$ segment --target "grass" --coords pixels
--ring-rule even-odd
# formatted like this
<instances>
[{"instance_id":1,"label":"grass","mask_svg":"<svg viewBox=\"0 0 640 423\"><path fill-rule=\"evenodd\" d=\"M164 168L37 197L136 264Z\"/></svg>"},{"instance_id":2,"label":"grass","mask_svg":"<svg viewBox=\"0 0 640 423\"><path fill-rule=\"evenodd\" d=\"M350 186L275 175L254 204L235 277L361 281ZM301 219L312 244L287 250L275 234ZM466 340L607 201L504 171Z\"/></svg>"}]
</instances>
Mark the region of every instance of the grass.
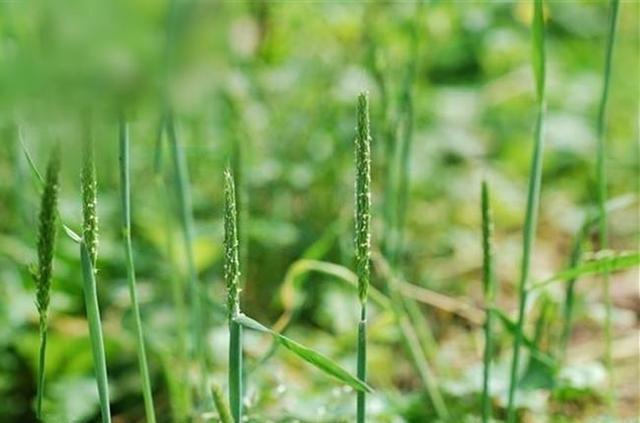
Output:
<instances>
[{"instance_id":1,"label":"grass","mask_svg":"<svg viewBox=\"0 0 640 423\"><path fill-rule=\"evenodd\" d=\"M83 274L83 290L87 317L89 324L89 331L93 357L93 361L96 375L102 420L105 423L111 423L109 391L105 350L96 286L96 268L98 249L97 184L92 140L88 139L84 145L84 153L81 180L83 221L82 239L80 243L80 255Z\"/></svg>"},{"instance_id":2,"label":"grass","mask_svg":"<svg viewBox=\"0 0 640 423\"><path fill-rule=\"evenodd\" d=\"M611 0L610 20L607 41L605 57L602 94L600 100L596 124L597 138L596 170L597 192L597 201L599 216L598 231L601 251L609 248L608 217L606 205L607 201L607 185L605 136L606 110L608 101L610 84L613 52L614 47L619 4L619 0ZM614 392L615 386L613 375L613 368L612 345L613 341L612 326L612 304L609 275L605 272L603 276L605 304L605 349L604 360L609 379L608 400L611 415L613 413L615 398Z\"/></svg>"},{"instance_id":3,"label":"grass","mask_svg":"<svg viewBox=\"0 0 640 423\"><path fill-rule=\"evenodd\" d=\"M60 154L57 146L52 153L48 163L44 188L42 195L39 219L37 251L38 251L38 266L32 271L36 284L36 304L39 315L39 328L40 340L38 366L36 414L39 419L43 420L42 405L45 382L45 364L47 340L48 313L50 301L50 296L57 227L57 209L59 185Z\"/></svg>"},{"instance_id":4,"label":"grass","mask_svg":"<svg viewBox=\"0 0 640 423\"><path fill-rule=\"evenodd\" d=\"M484 336L485 346L483 360L483 385L481 401L482 407L482 421L486 423L491 420L492 413L490 388L491 372L491 365L494 347L492 324L493 318L493 309L495 306L495 295L496 289L495 285L494 264L493 229L493 220L490 202L490 196L487 182L483 180L481 190L482 230L483 260L483 287L486 315L484 327Z\"/></svg>"},{"instance_id":5,"label":"grass","mask_svg":"<svg viewBox=\"0 0 640 423\"><path fill-rule=\"evenodd\" d=\"M519 360L525 322L525 312L527 304L527 287L530 277L531 259L535 237L539 204L542 174L542 160L544 141L544 118L546 106L545 91L545 30L542 0L535 0L532 26L533 64L537 103L537 115L534 132L533 152L529 180L526 213L523 234L523 246L520 277L518 289L519 301L517 324L510 373L507 409L507 423L514 423L516 419L516 393L519 380Z\"/></svg>"},{"instance_id":6,"label":"grass","mask_svg":"<svg viewBox=\"0 0 640 423\"><path fill-rule=\"evenodd\" d=\"M366 334L367 320L367 300L370 276L371 242L370 224L371 220L371 157L368 94L362 93L358 96L356 136L355 143L356 171L355 196L355 249L356 271L358 278L358 295L361 308L357 342L357 375L359 379L366 382L367 364L367 338ZM365 392L360 391L357 395L357 422L362 423L366 421L366 401Z\"/></svg>"},{"instance_id":7,"label":"grass","mask_svg":"<svg viewBox=\"0 0 640 423\"><path fill-rule=\"evenodd\" d=\"M228 168L224 174L225 201L224 214L224 276L227 288L227 305L229 324L229 370L228 374L229 400L232 414L236 422L242 422L243 385L242 384L243 373L242 340L242 327L235 319L240 313L239 284L240 272L238 236L235 185L232 172Z\"/></svg>"},{"instance_id":8,"label":"grass","mask_svg":"<svg viewBox=\"0 0 640 423\"><path fill-rule=\"evenodd\" d=\"M127 277L129 286L129 294L131 299L136 331L137 351L141 376L143 396L147 421L152 423L156 421L150 377L148 368L143 329L136 285L136 279L131 234L131 209L130 146L129 132L127 123L121 118L119 131L121 190L124 247L126 258Z\"/></svg>"}]
</instances>

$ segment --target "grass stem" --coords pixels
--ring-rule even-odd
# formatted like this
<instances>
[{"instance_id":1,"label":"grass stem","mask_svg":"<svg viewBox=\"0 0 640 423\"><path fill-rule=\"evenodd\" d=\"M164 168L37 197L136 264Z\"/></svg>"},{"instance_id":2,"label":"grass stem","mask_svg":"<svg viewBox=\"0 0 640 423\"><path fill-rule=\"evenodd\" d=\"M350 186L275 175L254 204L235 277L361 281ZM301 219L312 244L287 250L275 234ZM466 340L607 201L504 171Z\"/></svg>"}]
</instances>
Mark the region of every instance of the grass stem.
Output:
<instances>
[{"instance_id":1,"label":"grass stem","mask_svg":"<svg viewBox=\"0 0 640 423\"><path fill-rule=\"evenodd\" d=\"M130 143L128 125L122 118L119 127L120 155L121 197L122 204L123 232L129 293L131 299L136 331L137 351L142 382L142 391L144 400L145 410L148 422L155 423L156 420L154 408L152 391L145 347L144 336L136 285L136 279L133 254L131 234L131 194L130 171Z\"/></svg>"},{"instance_id":2,"label":"grass stem","mask_svg":"<svg viewBox=\"0 0 640 423\"><path fill-rule=\"evenodd\" d=\"M491 403L490 383L491 377L491 364L494 347L493 346L493 336L492 329L493 311L495 299L494 253L493 240L493 220L490 202L489 189L486 181L483 181L481 197L482 219L483 270L483 288L485 301L486 317L484 328L484 334L485 344L483 362L483 386L481 403L482 405L482 419L483 423L488 423L491 419L492 412Z\"/></svg>"}]
</instances>

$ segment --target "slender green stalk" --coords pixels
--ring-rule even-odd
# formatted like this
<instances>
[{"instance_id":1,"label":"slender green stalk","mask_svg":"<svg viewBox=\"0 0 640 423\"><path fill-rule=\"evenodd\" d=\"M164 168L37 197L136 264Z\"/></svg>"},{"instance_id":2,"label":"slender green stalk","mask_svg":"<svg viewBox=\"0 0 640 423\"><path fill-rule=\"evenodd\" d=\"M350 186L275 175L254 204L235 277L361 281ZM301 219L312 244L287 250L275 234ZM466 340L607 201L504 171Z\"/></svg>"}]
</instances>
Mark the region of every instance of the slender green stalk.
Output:
<instances>
[{"instance_id":1,"label":"slender green stalk","mask_svg":"<svg viewBox=\"0 0 640 423\"><path fill-rule=\"evenodd\" d=\"M611 8L604 67L603 86L597 117L597 149L596 162L597 198L599 217L598 231L601 250L607 250L609 245L607 204L607 176L605 163L606 159L606 144L605 139L606 111L608 100L611 75L613 50L614 48L619 4L619 0L610 0ZM615 400L615 382L613 376L612 341L612 302L610 290L610 281L608 273L603 274L605 305L605 355L604 359L609 378L608 401L611 415L613 411Z\"/></svg>"},{"instance_id":2,"label":"slender green stalk","mask_svg":"<svg viewBox=\"0 0 640 423\"><path fill-rule=\"evenodd\" d=\"M515 403L517 386L519 379L518 375L520 354L520 348L522 343L527 301L527 286L530 276L531 257L534 244L541 186L542 170L542 159L544 143L544 118L546 106L545 93L545 51L543 5L543 0L534 0L534 14L532 26L533 54L533 66L536 83L537 105L538 110L534 133L533 157L530 171L527 204L523 236L523 248L519 286L519 302L517 326L515 337L511 367L507 411L507 422L512 423L516 421L516 410Z\"/></svg>"},{"instance_id":3,"label":"slender green stalk","mask_svg":"<svg viewBox=\"0 0 640 423\"><path fill-rule=\"evenodd\" d=\"M80 244L80 249L81 261L83 272L83 287L87 317L89 324L89 330L94 364L96 375L102 420L103 423L110 423L111 421L108 383L105 350L96 288L95 272L92 262L91 254L83 239Z\"/></svg>"},{"instance_id":4,"label":"slender green stalk","mask_svg":"<svg viewBox=\"0 0 640 423\"><path fill-rule=\"evenodd\" d=\"M482 210L482 234L483 256L483 288L485 301L486 319L484 327L485 335L485 344L483 368L482 414L482 421L485 423L490 422L492 413L491 404L490 384L491 374L491 361L493 353L493 338L492 331L493 309L495 305L495 287L494 264L493 229L493 220L489 194L489 189L485 180L482 184L481 204Z\"/></svg>"},{"instance_id":5,"label":"slender green stalk","mask_svg":"<svg viewBox=\"0 0 640 423\"><path fill-rule=\"evenodd\" d=\"M84 146L81 179L83 226L83 237L80 243L80 253L84 279L83 288L91 342L103 423L111 423L110 411L108 384L104 346L95 279L97 254L98 236L97 197L97 187L95 165L93 155L93 145L91 139L87 138Z\"/></svg>"},{"instance_id":6,"label":"slender green stalk","mask_svg":"<svg viewBox=\"0 0 640 423\"><path fill-rule=\"evenodd\" d=\"M576 277L569 280L567 283L563 313L563 327L558 352L559 360L564 361L569 339L571 335L571 331L573 320L573 311L575 300L575 285L578 277ZM574 241L568 265L568 269L573 269L579 265L582 253L583 246L588 228L588 224L583 224L576 235Z\"/></svg>"},{"instance_id":7,"label":"slender green stalk","mask_svg":"<svg viewBox=\"0 0 640 423\"><path fill-rule=\"evenodd\" d=\"M144 341L144 336L137 293L135 271L131 235L131 207L130 160L130 143L127 123L122 119L120 123L120 131L119 135L120 147L120 161L121 193L124 243L129 290L136 329L137 345L137 351L142 381L142 391L144 400L146 417L148 422L155 423L156 420L154 408L152 391L148 367Z\"/></svg>"},{"instance_id":8,"label":"slender green stalk","mask_svg":"<svg viewBox=\"0 0 640 423\"><path fill-rule=\"evenodd\" d=\"M225 232L224 237L224 275L227 287L227 302L229 321L229 400L233 416L236 422L242 422L242 401L243 397L242 376L242 327L234 318L240 314L239 287L240 270L239 257L239 247L237 227L237 218L235 184L231 171L226 169L224 175L225 198L224 221Z\"/></svg>"},{"instance_id":9,"label":"slender green stalk","mask_svg":"<svg viewBox=\"0 0 640 423\"><path fill-rule=\"evenodd\" d=\"M213 395L215 405L218 412L219 419L221 423L233 423L234 421L232 417L230 412L229 405L221 390L219 386L213 385L211 390Z\"/></svg>"},{"instance_id":10,"label":"slender green stalk","mask_svg":"<svg viewBox=\"0 0 640 423\"><path fill-rule=\"evenodd\" d=\"M36 304L39 315L39 326L40 340L38 370L37 404L36 409L37 417L42 421L42 401L44 393L45 375L45 363L47 339L48 313L50 301L50 293L53 268L53 260L57 230L57 209L59 185L59 175L60 163L58 146L56 146L50 158L47 169L44 189L41 199L41 206L40 210L37 249L38 253L38 266L33 271L36 284Z\"/></svg>"},{"instance_id":11,"label":"slender green stalk","mask_svg":"<svg viewBox=\"0 0 640 423\"><path fill-rule=\"evenodd\" d=\"M174 180L178 196L179 213L182 227L184 248L186 253L190 300L192 340L194 349L194 354L204 365L204 355L201 299L193 249L194 229L192 210L192 202L189 187L189 182L186 158L177 137L174 120L172 114L168 113L166 122L168 139L171 149L173 162Z\"/></svg>"},{"instance_id":12,"label":"slender green stalk","mask_svg":"<svg viewBox=\"0 0 640 423\"><path fill-rule=\"evenodd\" d=\"M355 144L356 177L355 190L355 249L356 271L358 278L358 290L361 312L358 328L357 357L357 377L366 383L366 364L367 342L366 337L367 315L367 297L370 279L371 241L370 225L371 221L371 146L368 95L367 93L361 93L358 98L357 113L357 122ZM361 391L357 393L357 422L362 423L366 421L366 401L365 392Z\"/></svg>"},{"instance_id":13,"label":"slender green stalk","mask_svg":"<svg viewBox=\"0 0 640 423\"><path fill-rule=\"evenodd\" d=\"M182 284L180 278L176 276L174 259L173 255L174 235L172 230L174 205L172 195L166 195L170 192L169 183L165 178L162 171L163 163L162 159L163 139L165 128L166 118L163 114L160 121L155 155L156 159L154 166L156 188L161 202L166 232L165 253L167 258L169 283L171 284L171 292L173 304L175 308L175 319L176 353L178 361L172 363L173 368L179 375L179 379L183 382L173 384L175 389L170 390L171 396L171 405L174 419L178 421L187 421L192 402L190 385L184 382L188 380L189 332L188 314Z\"/></svg>"}]
</instances>

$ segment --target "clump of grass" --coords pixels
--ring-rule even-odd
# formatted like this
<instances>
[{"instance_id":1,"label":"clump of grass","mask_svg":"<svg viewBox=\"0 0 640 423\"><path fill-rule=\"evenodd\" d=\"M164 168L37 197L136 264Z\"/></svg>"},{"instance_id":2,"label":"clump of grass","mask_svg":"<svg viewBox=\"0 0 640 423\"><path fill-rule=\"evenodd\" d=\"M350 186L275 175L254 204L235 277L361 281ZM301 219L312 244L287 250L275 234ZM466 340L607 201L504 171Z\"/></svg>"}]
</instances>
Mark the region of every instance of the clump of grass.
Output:
<instances>
[{"instance_id":1,"label":"clump of grass","mask_svg":"<svg viewBox=\"0 0 640 423\"><path fill-rule=\"evenodd\" d=\"M494 251L493 242L493 220L490 202L489 188L486 181L483 181L481 191L482 227L483 263L483 289L485 302L486 316L484 328L484 334L485 344L483 366L482 415L482 421L486 423L490 421L492 412L491 407L490 383L491 375L491 361L493 353L493 340L492 329L493 311L495 299Z\"/></svg>"},{"instance_id":2,"label":"clump of grass","mask_svg":"<svg viewBox=\"0 0 640 423\"><path fill-rule=\"evenodd\" d=\"M40 338L36 411L38 419L42 419L42 401L44 392L45 376L45 362L47 339L48 313L50 301L50 293L53 269L53 261L57 231L57 207L59 187L59 176L60 162L58 146L56 146L51 155L47 168L44 189L41 199L41 206L40 210L37 247L38 257L38 265L33 271L36 284L36 304L39 315L39 328Z\"/></svg>"},{"instance_id":3,"label":"clump of grass","mask_svg":"<svg viewBox=\"0 0 640 423\"><path fill-rule=\"evenodd\" d=\"M606 110L608 101L610 84L613 52L616 31L619 0L611 0L611 10L605 58L603 82L603 88L598 110L597 121L597 152L596 161L597 203L599 215L598 224L599 245L601 250L605 250L609 248L608 217L606 204L607 200L607 177L605 163L606 156L605 131ZM614 408L614 390L615 384L613 379L612 336L612 301L610 291L610 281L608 272L603 273L605 304L605 364L609 378L608 401L611 413Z\"/></svg>"},{"instance_id":4,"label":"clump of grass","mask_svg":"<svg viewBox=\"0 0 640 423\"><path fill-rule=\"evenodd\" d=\"M370 275L371 241L370 227L371 217L371 161L369 107L367 93L361 93L358 98L357 113L357 121L355 145L356 177L355 189L356 193L355 206L355 249L356 271L358 278L358 294L361 307L360 321L358 327L357 358L357 377L366 383L366 354L367 296L369 287ZM357 421L361 423L366 420L366 399L364 390L357 393Z\"/></svg>"},{"instance_id":5,"label":"clump of grass","mask_svg":"<svg viewBox=\"0 0 640 423\"><path fill-rule=\"evenodd\" d=\"M522 343L528 292L527 286L530 276L531 257L534 244L541 186L542 168L542 159L544 143L544 118L546 106L545 93L545 45L543 7L543 0L534 0L534 14L532 26L532 41L533 46L532 57L533 67L536 85L537 111L537 116L534 133L533 155L529 178L528 195L523 237L523 248L519 286L519 301L518 316L510 374L510 382L508 395L507 416L507 422L512 423L516 421L516 410L515 403L519 369L520 349Z\"/></svg>"},{"instance_id":6,"label":"clump of grass","mask_svg":"<svg viewBox=\"0 0 640 423\"><path fill-rule=\"evenodd\" d=\"M131 195L130 172L130 146L128 128L127 123L121 118L119 136L120 146L120 165L121 187L122 214L123 220L123 232L129 290L133 311L136 329L137 351L142 382L142 389L144 400L146 414L148 422L155 423L156 419L155 415L154 406L144 341L144 336L136 288L136 280L132 245L131 234L131 206L130 199Z\"/></svg>"},{"instance_id":7,"label":"clump of grass","mask_svg":"<svg viewBox=\"0 0 640 423\"><path fill-rule=\"evenodd\" d=\"M104 345L96 286L96 267L98 236L97 199L97 187L95 167L93 156L93 145L87 144L84 151L83 164L81 179L83 222L83 237L80 243L80 252L84 283L83 288L91 343L99 396L102 419L104 423L111 423L108 383Z\"/></svg>"},{"instance_id":8,"label":"clump of grass","mask_svg":"<svg viewBox=\"0 0 640 423\"><path fill-rule=\"evenodd\" d=\"M231 169L226 169L224 173L224 276L227 288L227 304L229 323L229 400L233 416L236 422L242 421L242 327L235 319L240 315L239 290L240 266L239 261L239 245L237 231L237 218L235 185Z\"/></svg>"}]
</instances>

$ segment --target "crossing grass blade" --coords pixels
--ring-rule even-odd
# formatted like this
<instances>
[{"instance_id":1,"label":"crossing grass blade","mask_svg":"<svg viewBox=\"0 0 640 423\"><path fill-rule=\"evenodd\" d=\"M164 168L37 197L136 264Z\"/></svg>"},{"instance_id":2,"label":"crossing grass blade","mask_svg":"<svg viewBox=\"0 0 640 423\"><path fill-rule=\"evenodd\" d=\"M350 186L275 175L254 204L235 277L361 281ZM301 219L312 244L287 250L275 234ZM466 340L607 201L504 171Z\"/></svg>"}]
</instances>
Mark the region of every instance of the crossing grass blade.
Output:
<instances>
[{"instance_id":1,"label":"crossing grass blade","mask_svg":"<svg viewBox=\"0 0 640 423\"><path fill-rule=\"evenodd\" d=\"M130 141L127 123L121 118L119 131L120 155L121 199L124 244L126 260L127 276L136 332L137 352L141 376L143 396L147 421L151 423L155 423L156 419L153 401L153 397L145 347L144 335L137 292L135 270L131 234L131 194L130 171Z\"/></svg>"},{"instance_id":2,"label":"crossing grass blade","mask_svg":"<svg viewBox=\"0 0 640 423\"><path fill-rule=\"evenodd\" d=\"M102 422L107 423L111 423L109 392L105 350L96 288L95 271L90 252L83 239L80 244L80 252L83 275L83 287L86 311L89 324L89 330L93 359L97 382Z\"/></svg>"},{"instance_id":3,"label":"crossing grass blade","mask_svg":"<svg viewBox=\"0 0 640 423\"><path fill-rule=\"evenodd\" d=\"M515 404L519 373L520 349L522 342L527 301L527 286L529 282L531 262L535 238L541 186L543 150L544 146L544 118L546 106L545 91L546 60L545 55L545 28L543 12L543 0L535 0L533 5L534 11L532 26L532 43L533 47L532 62L536 85L535 89L537 100L537 116L534 131L534 138L532 160L529 178L528 194L525 220L523 234L523 248L521 266L521 272L518 289L519 299L517 326L513 348L508 395L507 412L507 423L516 423L516 409Z\"/></svg>"},{"instance_id":4,"label":"crossing grass blade","mask_svg":"<svg viewBox=\"0 0 640 423\"><path fill-rule=\"evenodd\" d=\"M257 321L243 314L239 314L234 317L234 321L246 328L270 335L276 338L283 347L296 355L296 356L345 384L350 386L359 392L362 391L370 393L374 391L367 383L352 375L346 370L329 358L322 354L268 328Z\"/></svg>"},{"instance_id":5,"label":"crossing grass blade","mask_svg":"<svg viewBox=\"0 0 640 423\"><path fill-rule=\"evenodd\" d=\"M59 186L60 156L59 148L55 146L48 163L44 188L41 198L41 204L39 220L37 248L38 256L38 265L33 270L33 274L36 284L36 304L39 315L39 329L40 339L38 369L38 384L37 389L36 412L38 419L43 419L42 409L45 381L45 363L47 340L48 315L50 300L50 294L53 270L53 261L57 229L57 210Z\"/></svg>"},{"instance_id":6,"label":"crossing grass blade","mask_svg":"<svg viewBox=\"0 0 640 423\"><path fill-rule=\"evenodd\" d=\"M211 388L215 406L218 412L218 416L221 423L234 423L233 417L231 415L229 405L219 386L213 384L212 388Z\"/></svg>"}]
</instances>

